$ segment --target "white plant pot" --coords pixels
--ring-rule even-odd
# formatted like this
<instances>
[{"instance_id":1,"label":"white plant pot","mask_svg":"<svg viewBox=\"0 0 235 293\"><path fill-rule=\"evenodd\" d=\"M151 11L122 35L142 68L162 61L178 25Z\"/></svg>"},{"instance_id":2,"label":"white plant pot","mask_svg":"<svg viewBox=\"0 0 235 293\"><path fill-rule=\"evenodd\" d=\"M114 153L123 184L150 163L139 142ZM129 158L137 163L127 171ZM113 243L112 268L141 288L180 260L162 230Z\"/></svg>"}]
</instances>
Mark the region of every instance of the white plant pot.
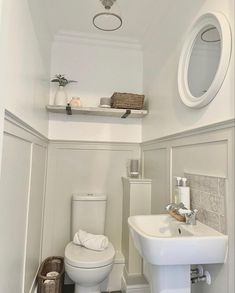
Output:
<instances>
[{"instance_id":1,"label":"white plant pot","mask_svg":"<svg viewBox=\"0 0 235 293\"><path fill-rule=\"evenodd\" d=\"M54 103L54 105L59 106L66 106L67 104L67 95L64 87L63 86L59 86L55 94Z\"/></svg>"}]
</instances>

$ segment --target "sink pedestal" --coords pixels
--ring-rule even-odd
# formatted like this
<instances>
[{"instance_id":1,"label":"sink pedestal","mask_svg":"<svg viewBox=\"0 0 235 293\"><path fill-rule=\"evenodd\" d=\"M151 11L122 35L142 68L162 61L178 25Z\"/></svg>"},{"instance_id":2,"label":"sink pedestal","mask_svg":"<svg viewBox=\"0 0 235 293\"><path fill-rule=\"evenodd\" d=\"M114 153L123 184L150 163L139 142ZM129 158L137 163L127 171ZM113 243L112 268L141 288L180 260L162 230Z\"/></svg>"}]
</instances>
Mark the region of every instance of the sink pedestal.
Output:
<instances>
[{"instance_id":1,"label":"sink pedestal","mask_svg":"<svg viewBox=\"0 0 235 293\"><path fill-rule=\"evenodd\" d=\"M190 265L153 265L149 264L150 266L150 274L151 282L150 280L151 288L151 293L190 293L191 291Z\"/></svg>"}]
</instances>

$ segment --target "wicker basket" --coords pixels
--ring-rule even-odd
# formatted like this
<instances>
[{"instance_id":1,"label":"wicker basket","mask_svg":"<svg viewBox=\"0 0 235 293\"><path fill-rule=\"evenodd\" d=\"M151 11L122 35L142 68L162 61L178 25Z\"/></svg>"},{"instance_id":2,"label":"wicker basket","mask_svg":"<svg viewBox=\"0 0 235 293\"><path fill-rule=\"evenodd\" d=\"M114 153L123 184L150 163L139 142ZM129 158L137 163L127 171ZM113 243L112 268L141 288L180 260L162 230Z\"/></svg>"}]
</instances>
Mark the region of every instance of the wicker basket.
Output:
<instances>
[{"instance_id":1,"label":"wicker basket","mask_svg":"<svg viewBox=\"0 0 235 293\"><path fill-rule=\"evenodd\" d=\"M37 278L38 282L38 286L37 293L62 293L63 291L64 271L64 259L61 257L47 257L43 262L40 267ZM55 277L50 277L46 276L47 272L55 271L59 273L59 275Z\"/></svg>"},{"instance_id":2,"label":"wicker basket","mask_svg":"<svg viewBox=\"0 0 235 293\"><path fill-rule=\"evenodd\" d=\"M127 109L135 109L139 110L143 109L144 103L144 95L141 95L129 93L122 93L116 92L112 95L111 100L111 106L112 108Z\"/></svg>"}]
</instances>

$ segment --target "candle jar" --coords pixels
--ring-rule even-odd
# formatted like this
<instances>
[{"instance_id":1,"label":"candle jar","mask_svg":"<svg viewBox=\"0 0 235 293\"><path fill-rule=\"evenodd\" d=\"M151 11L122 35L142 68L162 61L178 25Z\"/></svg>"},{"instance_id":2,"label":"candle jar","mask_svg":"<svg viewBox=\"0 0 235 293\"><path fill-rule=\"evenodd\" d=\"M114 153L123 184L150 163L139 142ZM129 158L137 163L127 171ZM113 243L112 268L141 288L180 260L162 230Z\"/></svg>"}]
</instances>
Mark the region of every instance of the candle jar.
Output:
<instances>
[{"instance_id":1,"label":"candle jar","mask_svg":"<svg viewBox=\"0 0 235 293\"><path fill-rule=\"evenodd\" d=\"M72 99L70 101L70 106L73 107L81 107L81 102L80 97L72 97Z\"/></svg>"}]
</instances>

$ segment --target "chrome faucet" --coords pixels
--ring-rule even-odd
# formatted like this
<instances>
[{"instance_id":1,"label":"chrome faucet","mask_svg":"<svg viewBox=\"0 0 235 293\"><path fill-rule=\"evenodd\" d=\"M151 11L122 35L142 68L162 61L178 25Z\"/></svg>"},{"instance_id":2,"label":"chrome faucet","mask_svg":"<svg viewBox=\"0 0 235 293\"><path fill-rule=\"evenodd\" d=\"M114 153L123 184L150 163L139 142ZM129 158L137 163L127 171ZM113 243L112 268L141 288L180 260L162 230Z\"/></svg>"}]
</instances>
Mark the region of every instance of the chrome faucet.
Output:
<instances>
[{"instance_id":1,"label":"chrome faucet","mask_svg":"<svg viewBox=\"0 0 235 293\"><path fill-rule=\"evenodd\" d=\"M178 204L174 203L171 203L167 205L165 209L169 212L172 211L173 211L180 215L185 217L185 223L189 225L196 225L196 215L198 211L199 210L190 210L186 208L182 202Z\"/></svg>"},{"instance_id":2,"label":"chrome faucet","mask_svg":"<svg viewBox=\"0 0 235 293\"><path fill-rule=\"evenodd\" d=\"M180 215L185 216L185 221L186 219L185 223L189 225L196 225L196 215L198 211L199 210L193 209L195 210L183 209L179 209L178 211Z\"/></svg>"},{"instance_id":3,"label":"chrome faucet","mask_svg":"<svg viewBox=\"0 0 235 293\"><path fill-rule=\"evenodd\" d=\"M175 211L177 212L181 209L186 209L183 203L182 202L178 204L174 203L171 203L169 204L164 208L168 211Z\"/></svg>"}]
</instances>

